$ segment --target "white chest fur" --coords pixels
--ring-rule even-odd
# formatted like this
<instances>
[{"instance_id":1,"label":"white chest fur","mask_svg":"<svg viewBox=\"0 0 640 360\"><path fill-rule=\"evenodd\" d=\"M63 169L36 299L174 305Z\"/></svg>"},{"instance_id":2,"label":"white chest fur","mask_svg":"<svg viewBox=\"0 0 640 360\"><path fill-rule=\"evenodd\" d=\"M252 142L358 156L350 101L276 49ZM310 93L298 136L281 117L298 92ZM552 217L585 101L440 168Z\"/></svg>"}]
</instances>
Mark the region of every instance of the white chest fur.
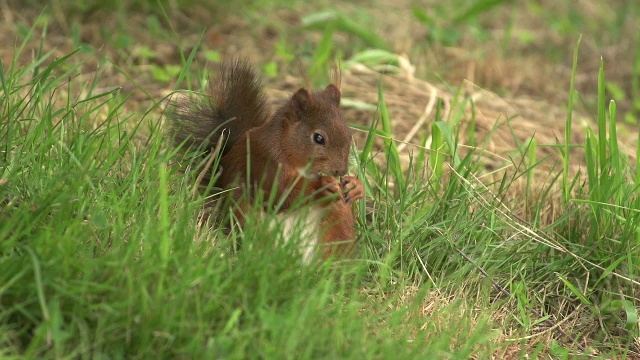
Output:
<instances>
[{"instance_id":1,"label":"white chest fur","mask_svg":"<svg viewBox=\"0 0 640 360\"><path fill-rule=\"evenodd\" d=\"M306 206L291 212L286 212L278 215L277 224L271 223L270 229L277 229L278 233L278 243L290 243L293 241L300 252L302 256L303 263L308 264L313 260L321 239L323 231L321 225L323 213L323 209L318 206Z\"/></svg>"}]
</instances>

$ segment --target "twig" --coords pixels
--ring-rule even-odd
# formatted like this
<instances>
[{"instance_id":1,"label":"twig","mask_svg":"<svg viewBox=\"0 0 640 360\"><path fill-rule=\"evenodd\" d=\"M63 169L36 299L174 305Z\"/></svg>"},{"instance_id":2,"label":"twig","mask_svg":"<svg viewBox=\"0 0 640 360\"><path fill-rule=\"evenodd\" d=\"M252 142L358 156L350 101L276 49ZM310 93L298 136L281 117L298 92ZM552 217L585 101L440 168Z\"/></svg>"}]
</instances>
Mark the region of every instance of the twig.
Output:
<instances>
[{"instance_id":1,"label":"twig","mask_svg":"<svg viewBox=\"0 0 640 360\"><path fill-rule=\"evenodd\" d=\"M428 278L429 278L433 285L435 285L435 282L428 271L423 261L419 255L419 254L416 248L414 250L419 261ZM438 295L442 296L441 292L440 291L437 286L435 288L438 294Z\"/></svg>"},{"instance_id":2,"label":"twig","mask_svg":"<svg viewBox=\"0 0 640 360\"><path fill-rule=\"evenodd\" d=\"M399 145L397 150L400 152L406 147L406 144L410 142L417 132L422 126L426 121L428 117L433 111L436 102L437 96L436 98L437 92L436 87L432 87L429 101L427 104L423 113L416 123L409 132L406 136L402 143Z\"/></svg>"}]
</instances>

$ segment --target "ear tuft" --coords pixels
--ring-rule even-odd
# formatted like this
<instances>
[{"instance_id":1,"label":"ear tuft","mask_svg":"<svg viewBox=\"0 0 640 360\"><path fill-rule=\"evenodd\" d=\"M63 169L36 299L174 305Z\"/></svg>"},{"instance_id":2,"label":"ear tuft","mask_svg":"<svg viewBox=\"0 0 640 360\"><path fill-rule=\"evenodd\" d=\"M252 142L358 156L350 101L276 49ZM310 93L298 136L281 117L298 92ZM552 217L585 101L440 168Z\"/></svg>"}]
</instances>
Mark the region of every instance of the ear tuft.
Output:
<instances>
[{"instance_id":1,"label":"ear tuft","mask_svg":"<svg viewBox=\"0 0 640 360\"><path fill-rule=\"evenodd\" d=\"M331 83L334 84L339 90L341 87L341 76L340 67L338 62L333 62L331 66L330 71Z\"/></svg>"}]
</instances>

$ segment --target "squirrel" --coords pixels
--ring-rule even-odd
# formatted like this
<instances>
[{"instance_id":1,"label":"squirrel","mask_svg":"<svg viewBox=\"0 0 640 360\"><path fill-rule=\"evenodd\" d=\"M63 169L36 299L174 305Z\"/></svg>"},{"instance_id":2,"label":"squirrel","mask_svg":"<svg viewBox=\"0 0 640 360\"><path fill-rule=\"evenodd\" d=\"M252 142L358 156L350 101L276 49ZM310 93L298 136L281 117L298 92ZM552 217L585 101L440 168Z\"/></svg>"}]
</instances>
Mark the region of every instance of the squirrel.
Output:
<instances>
[{"instance_id":1,"label":"squirrel","mask_svg":"<svg viewBox=\"0 0 640 360\"><path fill-rule=\"evenodd\" d=\"M365 195L362 184L355 176L347 176L352 135L339 107L341 97L339 71L334 67L332 82L321 91L300 88L272 114L269 110L261 79L248 61L240 58L221 62L216 77L210 81L207 98L181 98L175 102L170 117L169 135L173 141L173 146L183 150L198 148L210 155L214 149L220 149L218 174L203 174L202 180L204 184L231 191L230 195L238 204L235 212L242 225L244 212L262 191L263 200L275 195L281 205L278 209L287 219L296 218L296 214L306 214L310 219L304 219L306 244L313 248L320 244L322 257L351 254L355 244L355 221L352 204ZM311 212L304 212L299 209L288 210L299 199L312 208ZM314 254L306 249L303 254L305 263L313 258ZM240 200L244 190L248 190L249 199Z\"/></svg>"}]
</instances>

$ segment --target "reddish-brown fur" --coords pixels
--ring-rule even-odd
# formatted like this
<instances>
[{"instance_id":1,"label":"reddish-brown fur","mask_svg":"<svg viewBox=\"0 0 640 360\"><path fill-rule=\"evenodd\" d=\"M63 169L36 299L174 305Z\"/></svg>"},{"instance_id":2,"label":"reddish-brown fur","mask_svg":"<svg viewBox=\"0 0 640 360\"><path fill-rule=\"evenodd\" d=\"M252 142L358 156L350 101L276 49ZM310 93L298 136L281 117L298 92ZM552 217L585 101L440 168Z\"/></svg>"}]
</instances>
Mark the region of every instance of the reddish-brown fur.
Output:
<instances>
[{"instance_id":1,"label":"reddish-brown fur","mask_svg":"<svg viewBox=\"0 0 640 360\"><path fill-rule=\"evenodd\" d=\"M207 148L213 148L226 120L233 118L241 123L232 123L226 128L231 134L232 141L227 143L220 162L222 172L215 185L224 189L238 187L233 196L238 199L244 188L249 190L250 201L254 201L258 191L268 195L275 188L277 199L281 199L288 190L290 194L284 199L280 211L287 211L296 200L308 203L315 201L325 210L320 229L314 229L322 234L322 245L331 245L322 249L324 256L348 253L353 249L355 237L355 223L352 207L353 202L363 197L363 186L355 177L347 176L351 134L339 108L340 92L336 84L330 84L323 91L315 92L300 88L272 117L266 112L258 81L252 70L246 62L237 61L222 65L220 79L223 83L211 87L213 102L210 109L200 104L197 115L184 117L192 128L198 128L196 123L203 115L207 120L208 131L201 130L195 142L205 142L205 137L213 135L213 140L208 140ZM189 114L188 104L182 104L178 115ZM316 135L321 135L323 142L318 144ZM302 169L306 169L305 176L301 176ZM188 138L181 133L181 139ZM230 80L232 74L237 77Z\"/></svg>"}]
</instances>

